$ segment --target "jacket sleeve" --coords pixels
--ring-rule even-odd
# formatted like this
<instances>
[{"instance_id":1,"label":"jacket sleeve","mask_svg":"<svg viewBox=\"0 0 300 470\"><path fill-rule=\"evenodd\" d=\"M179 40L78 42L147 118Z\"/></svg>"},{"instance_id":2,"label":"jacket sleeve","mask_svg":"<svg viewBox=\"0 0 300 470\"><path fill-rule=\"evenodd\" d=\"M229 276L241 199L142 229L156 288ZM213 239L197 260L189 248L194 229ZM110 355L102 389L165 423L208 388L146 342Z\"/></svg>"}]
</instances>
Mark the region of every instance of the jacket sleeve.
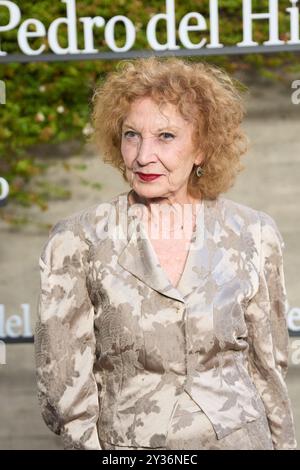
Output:
<instances>
[{"instance_id":1,"label":"jacket sleeve","mask_svg":"<svg viewBox=\"0 0 300 470\"><path fill-rule=\"evenodd\" d=\"M247 322L249 345L249 373L262 399L264 405L273 442L274 449L293 449L297 448L291 405L285 380L288 367L289 337L287 323L288 304L284 276L282 251L284 247L284 242L275 222L267 213L259 211L261 227L261 239L259 284L258 291L248 304L245 317Z\"/></svg>"},{"instance_id":2,"label":"jacket sleeve","mask_svg":"<svg viewBox=\"0 0 300 470\"><path fill-rule=\"evenodd\" d=\"M87 243L74 233L73 229L66 227L61 220L54 227L39 259L40 273L40 291L38 305L38 316L35 329L35 351L38 397L43 418L48 427L55 433L61 436L65 449L74 449L97 450L101 449L97 434L98 404L98 395L97 386L93 372L95 346L94 325L94 310L87 291L84 261L87 251Z\"/></svg>"}]
</instances>

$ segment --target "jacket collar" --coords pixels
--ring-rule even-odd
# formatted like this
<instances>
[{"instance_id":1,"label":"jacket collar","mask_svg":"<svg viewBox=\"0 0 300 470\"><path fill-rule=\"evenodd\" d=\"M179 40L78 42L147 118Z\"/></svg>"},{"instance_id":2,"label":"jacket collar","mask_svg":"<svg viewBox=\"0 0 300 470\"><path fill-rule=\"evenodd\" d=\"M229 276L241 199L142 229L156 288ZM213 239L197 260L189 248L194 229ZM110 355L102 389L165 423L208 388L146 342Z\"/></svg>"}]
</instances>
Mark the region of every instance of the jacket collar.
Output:
<instances>
[{"instance_id":1,"label":"jacket collar","mask_svg":"<svg viewBox=\"0 0 300 470\"><path fill-rule=\"evenodd\" d=\"M207 271L207 263L209 262L207 254L207 242L211 231L215 232L217 220L217 200L202 200L197 209L196 218L196 228L192 237L187 258L182 275L176 287L172 285L165 271L161 266L158 258L151 242L149 238L145 227L139 216L134 213L128 205L128 201L126 193L122 193L123 198L119 198L118 212L122 214L122 221L126 220L127 224L127 239L124 247L118 256L118 263L125 269L151 288L170 298L177 300L184 303L187 296L199 287L200 276ZM127 207L127 217L124 218L124 213Z\"/></svg>"}]
</instances>

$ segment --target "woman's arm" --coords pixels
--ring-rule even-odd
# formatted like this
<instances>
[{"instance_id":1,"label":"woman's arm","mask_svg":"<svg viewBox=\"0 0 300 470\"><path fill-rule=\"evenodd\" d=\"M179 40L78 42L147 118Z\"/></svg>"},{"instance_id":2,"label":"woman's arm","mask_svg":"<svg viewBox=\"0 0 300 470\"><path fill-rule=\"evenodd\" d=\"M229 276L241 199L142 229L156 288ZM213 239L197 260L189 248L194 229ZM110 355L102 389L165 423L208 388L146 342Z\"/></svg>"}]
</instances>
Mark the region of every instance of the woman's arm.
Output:
<instances>
[{"instance_id":1,"label":"woman's arm","mask_svg":"<svg viewBox=\"0 0 300 470\"><path fill-rule=\"evenodd\" d=\"M43 419L51 430L62 437L64 449L101 449L97 434L98 404L98 393L93 371L95 344L94 329L94 310L90 300L86 286L86 279L83 258L87 251L86 243L61 221L53 227L48 241L39 260L41 285L38 308L38 315L35 332L35 346L37 373L38 396L41 408Z\"/></svg>"},{"instance_id":2,"label":"woman's arm","mask_svg":"<svg viewBox=\"0 0 300 470\"><path fill-rule=\"evenodd\" d=\"M282 250L284 246L283 240L276 224L270 216L263 212L259 212L261 221L261 229L260 278L258 291L248 304L245 317L247 322L249 343L249 372L264 404L273 441L274 449L293 449L297 447L291 406L285 381L288 365L289 341L286 316L288 307L284 276Z\"/></svg>"}]
</instances>

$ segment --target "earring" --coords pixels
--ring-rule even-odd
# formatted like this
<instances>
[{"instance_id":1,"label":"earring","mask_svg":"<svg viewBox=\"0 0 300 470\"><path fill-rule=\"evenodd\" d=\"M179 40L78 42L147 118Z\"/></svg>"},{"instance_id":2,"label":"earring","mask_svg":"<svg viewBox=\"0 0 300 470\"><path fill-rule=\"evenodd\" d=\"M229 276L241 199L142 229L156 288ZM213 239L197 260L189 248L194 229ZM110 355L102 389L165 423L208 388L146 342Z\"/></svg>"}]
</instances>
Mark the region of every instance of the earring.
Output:
<instances>
[{"instance_id":1,"label":"earring","mask_svg":"<svg viewBox=\"0 0 300 470\"><path fill-rule=\"evenodd\" d=\"M200 177L205 174L205 170L199 165L198 167L197 165L196 172L197 177Z\"/></svg>"}]
</instances>

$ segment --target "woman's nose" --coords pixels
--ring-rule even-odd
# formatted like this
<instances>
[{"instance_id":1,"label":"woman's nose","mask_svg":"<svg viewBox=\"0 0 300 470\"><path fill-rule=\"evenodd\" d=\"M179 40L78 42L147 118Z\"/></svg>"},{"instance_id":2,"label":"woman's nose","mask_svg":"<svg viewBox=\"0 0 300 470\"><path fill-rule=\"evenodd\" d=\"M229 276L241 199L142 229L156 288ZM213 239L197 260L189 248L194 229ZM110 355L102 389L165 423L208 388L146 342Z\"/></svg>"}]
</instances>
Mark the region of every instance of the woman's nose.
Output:
<instances>
[{"instance_id":1,"label":"woman's nose","mask_svg":"<svg viewBox=\"0 0 300 470\"><path fill-rule=\"evenodd\" d=\"M149 136L147 137L140 137L137 148L137 159L140 164L144 165L156 159L156 152L155 137Z\"/></svg>"}]
</instances>

